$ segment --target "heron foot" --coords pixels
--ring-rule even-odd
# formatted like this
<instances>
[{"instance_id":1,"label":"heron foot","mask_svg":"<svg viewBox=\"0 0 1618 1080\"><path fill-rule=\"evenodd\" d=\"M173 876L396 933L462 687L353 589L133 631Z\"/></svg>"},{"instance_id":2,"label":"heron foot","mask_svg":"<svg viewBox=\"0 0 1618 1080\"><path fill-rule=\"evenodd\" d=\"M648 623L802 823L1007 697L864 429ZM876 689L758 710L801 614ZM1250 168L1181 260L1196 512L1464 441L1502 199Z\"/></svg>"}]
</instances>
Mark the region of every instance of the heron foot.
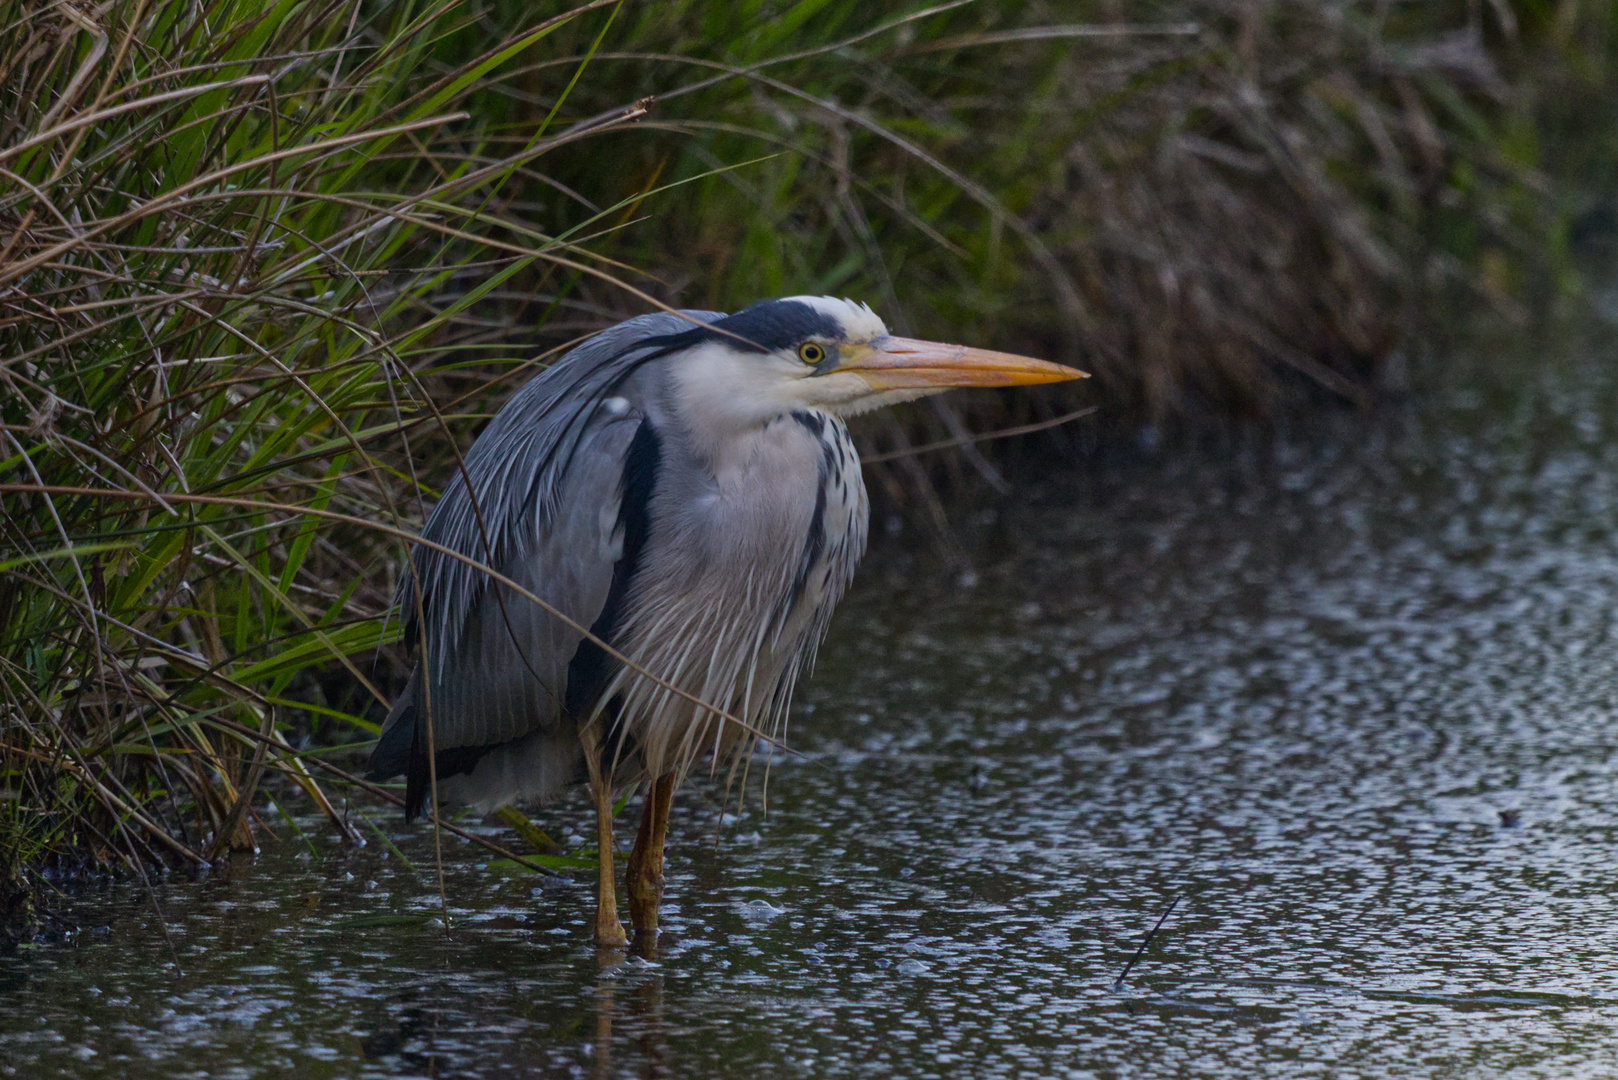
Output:
<instances>
[{"instance_id":1,"label":"heron foot","mask_svg":"<svg viewBox=\"0 0 1618 1080\"><path fill-rule=\"evenodd\" d=\"M664 842L674 785L674 774L668 773L655 779L647 788L640 827L627 866L627 893L637 949L646 952L655 951L659 912L664 890Z\"/></svg>"}]
</instances>

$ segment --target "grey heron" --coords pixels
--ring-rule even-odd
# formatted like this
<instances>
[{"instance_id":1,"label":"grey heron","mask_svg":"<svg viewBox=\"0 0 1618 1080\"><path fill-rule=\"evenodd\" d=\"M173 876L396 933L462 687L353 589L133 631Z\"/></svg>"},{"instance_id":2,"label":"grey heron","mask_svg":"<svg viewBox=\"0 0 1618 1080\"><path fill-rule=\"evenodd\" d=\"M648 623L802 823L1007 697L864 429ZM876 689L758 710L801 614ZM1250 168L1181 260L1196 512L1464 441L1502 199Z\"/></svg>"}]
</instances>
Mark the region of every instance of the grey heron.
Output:
<instances>
[{"instance_id":1,"label":"grey heron","mask_svg":"<svg viewBox=\"0 0 1618 1080\"><path fill-rule=\"evenodd\" d=\"M413 674L386 719L370 764L377 779L405 774L407 820L419 814L430 793L486 811L522 801L550 801L578 783L588 784L596 812L599 871L595 941L608 948L627 945L614 889L612 804L615 793L645 785L642 819L626 872L633 929L654 942L662 893L663 841L673 790L695 760L740 762L758 741L781 734L794 682L810 664L866 545L868 506L859 459L843 418L952 387L1048 383L1083 377L1084 372L1033 358L893 336L868 306L822 296L763 301L730 316L704 310L644 315L618 324L575 348L516 392L479 436L427 519L422 537L489 566L544 601L544 606L441 551L417 545L399 591L407 644L420 644Z\"/></svg>"}]
</instances>

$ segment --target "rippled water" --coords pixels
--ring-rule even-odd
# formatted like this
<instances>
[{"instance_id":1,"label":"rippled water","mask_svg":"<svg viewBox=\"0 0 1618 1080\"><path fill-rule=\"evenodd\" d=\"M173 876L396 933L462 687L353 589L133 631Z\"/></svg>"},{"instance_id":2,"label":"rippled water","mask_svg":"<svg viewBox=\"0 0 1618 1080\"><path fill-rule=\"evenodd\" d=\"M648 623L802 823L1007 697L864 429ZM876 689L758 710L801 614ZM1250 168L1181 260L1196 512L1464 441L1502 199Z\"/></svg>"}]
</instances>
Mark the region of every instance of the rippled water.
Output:
<instances>
[{"instance_id":1,"label":"rippled water","mask_svg":"<svg viewBox=\"0 0 1618 1080\"><path fill-rule=\"evenodd\" d=\"M1336 430L1208 454L1085 463L1039 482L993 514L955 507L976 583L899 541L876 553L842 613L794 723L796 754L770 764L769 810L718 826L718 792L699 784L676 803L662 956L602 966L588 943L589 885L496 875L470 847L445 848L454 934L427 920L440 907L425 834L378 817L417 869L371 846L345 855L306 820L314 852L290 838L199 883L171 881L158 890L167 939L147 895L127 886L80 898L68 912L83 928L73 943L0 960L0 1074L115 1076L1031 1076L1606 1076L1618 1071L1618 859L1613 750L1618 732L1618 393L1595 362L1510 389L1456 393L1409 415L1332 421ZM583 805L541 815L545 827L586 835ZM1179 901L1122 986L1115 982L1145 932Z\"/></svg>"}]
</instances>

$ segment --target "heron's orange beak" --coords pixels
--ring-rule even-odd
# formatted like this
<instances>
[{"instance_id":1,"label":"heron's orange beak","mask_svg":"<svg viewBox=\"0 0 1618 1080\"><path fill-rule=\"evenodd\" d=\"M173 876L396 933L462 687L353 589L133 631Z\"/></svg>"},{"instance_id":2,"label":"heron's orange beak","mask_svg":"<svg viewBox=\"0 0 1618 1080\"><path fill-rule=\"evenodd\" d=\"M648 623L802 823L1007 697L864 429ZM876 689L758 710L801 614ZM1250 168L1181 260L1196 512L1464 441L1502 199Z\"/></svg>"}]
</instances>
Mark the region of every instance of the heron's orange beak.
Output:
<instances>
[{"instance_id":1,"label":"heron's orange beak","mask_svg":"<svg viewBox=\"0 0 1618 1080\"><path fill-rule=\"evenodd\" d=\"M886 335L865 346L845 346L837 370L858 372L875 390L960 387L998 387L1052 383L1088 377L1088 373L1062 365L1018 355L968 347Z\"/></svg>"}]
</instances>

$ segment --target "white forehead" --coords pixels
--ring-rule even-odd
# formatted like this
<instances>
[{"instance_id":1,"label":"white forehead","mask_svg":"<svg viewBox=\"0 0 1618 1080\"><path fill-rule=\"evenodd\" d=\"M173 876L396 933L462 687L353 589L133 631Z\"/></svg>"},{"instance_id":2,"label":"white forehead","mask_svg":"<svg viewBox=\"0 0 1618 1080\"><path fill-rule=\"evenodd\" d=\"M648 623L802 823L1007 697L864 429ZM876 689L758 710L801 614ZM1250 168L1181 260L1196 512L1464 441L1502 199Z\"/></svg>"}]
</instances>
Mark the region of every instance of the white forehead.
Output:
<instances>
[{"instance_id":1,"label":"white forehead","mask_svg":"<svg viewBox=\"0 0 1618 1080\"><path fill-rule=\"evenodd\" d=\"M804 304L836 320L843 329L847 340L861 342L888 335L889 331L884 323L868 305L850 300L826 296L794 296L785 299Z\"/></svg>"}]
</instances>

